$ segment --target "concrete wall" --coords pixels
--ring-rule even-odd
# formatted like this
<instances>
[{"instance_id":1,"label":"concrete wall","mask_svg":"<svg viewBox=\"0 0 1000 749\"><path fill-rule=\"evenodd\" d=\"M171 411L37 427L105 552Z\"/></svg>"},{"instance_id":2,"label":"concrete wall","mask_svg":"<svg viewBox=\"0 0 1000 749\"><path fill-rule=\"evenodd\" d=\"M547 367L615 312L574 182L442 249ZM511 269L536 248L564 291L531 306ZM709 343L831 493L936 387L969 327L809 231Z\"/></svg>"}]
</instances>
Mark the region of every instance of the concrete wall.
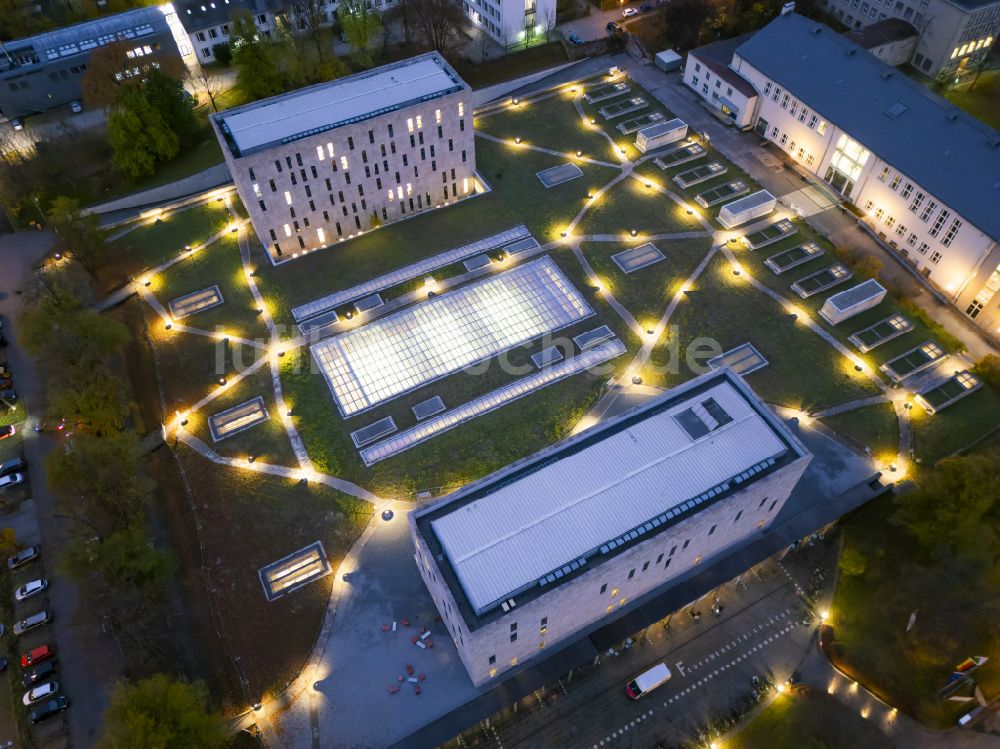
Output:
<instances>
[{"instance_id":1,"label":"concrete wall","mask_svg":"<svg viewBox=\"0 0 1000 749\"><path fill-rule=\"evenodd\" d=\"M469 196L474 193L475 157L471 91L463 90L400 110L236 158L216 128L230 172L263 246L269 249L273 260L284 259L329 245L381 225Z\"/></svg>"},{"instance_id":2,"label":"concrete wall","mask_svg":"<svg viewBox=\"0 0 1000 749\"><path fill-rule=\"evenodd\" d=\"M526 661L616 612L653 590L666 585L696 565L758 534L776 517L812 457L801 458L661 532L594 567L587 572L524 604L470 633L459 612L458 606L421 536L412 515L410 521L418 568L455 642L466 669L477 686Z\"/></svg>"}]
</instances>

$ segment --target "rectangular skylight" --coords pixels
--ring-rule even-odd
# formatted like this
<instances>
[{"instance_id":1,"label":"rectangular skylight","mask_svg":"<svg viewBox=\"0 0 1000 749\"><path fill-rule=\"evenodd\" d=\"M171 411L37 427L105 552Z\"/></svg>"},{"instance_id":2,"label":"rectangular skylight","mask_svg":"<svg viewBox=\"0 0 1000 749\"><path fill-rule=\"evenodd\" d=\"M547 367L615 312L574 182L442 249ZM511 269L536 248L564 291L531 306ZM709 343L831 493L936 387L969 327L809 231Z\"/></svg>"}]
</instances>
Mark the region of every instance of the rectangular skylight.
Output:
<instances>
[{"instance_id":1,"label":"rectangular skylight","mask_svg":"<svg viewBox=\"0 0 1000 749\"><path fill-rule=\"evenodd\" d=\"M586 302L551 259L546 256L377 320L365 326L313 345L311 351L321 368L342 414L347 417L549 332L571 324L594 314Z\"/></svg>"}]
</instances>

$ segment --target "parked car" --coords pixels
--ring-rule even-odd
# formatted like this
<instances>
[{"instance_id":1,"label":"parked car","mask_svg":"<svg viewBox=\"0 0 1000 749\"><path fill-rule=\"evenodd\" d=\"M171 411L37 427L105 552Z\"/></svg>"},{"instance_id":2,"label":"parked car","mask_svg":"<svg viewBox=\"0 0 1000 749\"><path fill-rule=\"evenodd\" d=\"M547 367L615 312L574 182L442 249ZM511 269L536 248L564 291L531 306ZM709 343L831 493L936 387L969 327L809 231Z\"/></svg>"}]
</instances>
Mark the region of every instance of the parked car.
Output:
<instances>
[{"instance_id":1,"label":"parked car","mask_svg":"<svg viewBox=\"0 0 1000 749\"><path fill-rule=\"evenodd\" d=\"M23 601L41 593L47 589L48 585L47 579L41 578L40 579L32 580L18 588L15 592L15 601Z\"/></svg>"},{"instance_id":2,"label":"parked car","mask_svg":"<svg viewBox=\"0 0 1000 749\"><path fill-rule=\"evenodd\" d=\"M82 106L81 101L75 100L70 103L71 112L76 113L80 113L82 110Z\"/></svg>"},{"instance_id":3,"label":"parked car","mask_svg":"<svg viewBox=\"0 0 1000 749\"><path fill-rule=\"evenodd\" d=\"M639 10L642 12L647 12L653 10L654 6L653 3L647 2L640 5Z\"/></svg>"},{"instance_id":4,"label":"parked car","mask_svg":"<svg viewBox=\"0 0 1000 749\"><path fill-rule=\"evenodd\" d=\"M23 677L22 682L25 689L29 689L46 679L56 672L56 664L54 660L50 660L42 663L26 673Z\"/></svg>"},{"instance_id":5,"label":"parked car","mask_svg":"<svg viewBox=\"0 0 1000 749\"><path fill-rule=\"evenodd\" d=\"M0 489L7 489L18 485L24 482L24 474L20 473L15 473L0 477Z\"/></svg>"},{"instance_id":6,"label":"parked car","mask_svg":"<svg viewBox=\"0 0 1000 749\"><path fill-rule=\"evenodd\" d=\"M15 131L19 131L23 129L23 120L20 118L14 118L10 120L11 125Z\"/></svg>"},{"instance_id":7,"label":"parked car","mask_svg":"<svg viewBox=\"0 0 1000 749\"><path fill-rule=\"evenodd\" d=\"M634 16L638 14L638 10L632 7L623 9L622 15L624 18L628 18Z\"/></svg>"},{"instance_id":8,"label":"parked car","mask_svg":"<svg viewBox=\"0 0 1000 749\"><path fill-rule=\"evenodd\" d=\"M18 457L0 463L0 477L8 475L17 472L23 472L26 468L26 462L22 457Z\"/></svg>"},{"instance_id":9,"label":"parked car","mask_svg":"<svg viewBox=\"0 0 1000 749\"><path fill-rule=\"evenodd\" d=\"M21 635L29 631L43 626L51 622L52 616L50 612L43 610L27 617L19 621L14 625L13 629L14 635Z\"/></svg>"},{"instance_id":10,"label":"parked car","mask_svg":"<svg viewBox=\"0 0 1000 749\"><path fill-rule=\"evenodd\" d=\"M7 560L7 565L9 569L13 570L31 562L40 556L40 546L31 546L21 550Z\"/></svg>"},{"instance_id":11,"label":"parked car","mask_svg":"<svg viewBox=\"0 0 1000 749\"><path fill-rule=\"evenodd\" d=\"M59 684L56 682L47 682L31 689L26 692L22 699L23 705L28 706L53 697L59 692Z\"/></svg>"},{"instance_id":12,"label":"parked car","mask_svg":"<svg viewBox=\"0 0 1000 749\"><path fill-rule=\"evenodd\" d=\"M9 425L4 427L0 427L0 440L5 439L12 436L16 434L16 430L13 425Z\"/></svg>"},{"instance_id":13,"label":"parked car","mask_svg":"<svg viewBox=\"0 0 1000 749\"><path fill-rule=\"evenodd\" d=\"M36 724L46 719L55 715L69 707L69 699L65 696L59 696L54 699L50 700L40 705L30 712L30 718L31 722Z\"/></svg>"},{"instance_id":14,"label":"parked car","mask_svg":"<svg viewBox=\"0 0 1000 749\"><path fill-rule=\"evenodd\" d=\"M56 652L54 646L50 644L45 644L34 649L21 655L20 664L23 669L28 668L36 664L54 657Z\"/></svg>"},{"instance_id":15,"label":"parked car","mask_svg":"<svg viewBox=\"0 0 1000 749\"><path fill-rule=\"evenodd\" d=\"M611 21L606 26L607 31L610 33L620 33L624 30L618 23Z\"/></svg>"},{"instance_id":16,"label":"parked car","mask_svg":"<svg viewBox=\"0 0 1000 749\"><path fill-rule=\"evenodd\" d=\"M574 32L569 34L568 39L572 44L576 45L580 45L583 43L579 36Z\"/></svg>"},{"instance_id":17,"label":"parked car","mask_svg":"<svg viewBox=\"0 0 1000 749\"><path fill-rule=\"evenodd\" d=\"M4 658L0 658L0 673L4 672L7 668L8 665L8 661Z\"/></svg>"}]
</instances>

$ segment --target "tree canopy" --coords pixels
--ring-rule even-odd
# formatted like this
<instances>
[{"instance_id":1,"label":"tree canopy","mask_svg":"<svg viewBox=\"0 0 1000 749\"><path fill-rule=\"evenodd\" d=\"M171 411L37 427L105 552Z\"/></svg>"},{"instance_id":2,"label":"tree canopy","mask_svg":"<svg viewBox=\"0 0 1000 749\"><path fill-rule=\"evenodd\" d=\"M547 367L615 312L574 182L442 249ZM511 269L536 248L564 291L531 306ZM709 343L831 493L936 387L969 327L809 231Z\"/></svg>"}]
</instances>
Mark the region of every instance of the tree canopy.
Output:
<instances>
[{"instance_id":1,"label":"tree canopy","mask_svg":"<svg viewBox=\"0 0 1000 749\"><path fill-rule=\"evenodd\" d=\"M140 90L132 89L124 93L110 114L108 122L108 136L114 152L113 161L116 168L132 180L153 175L157 162L169 160L180 151L180 138L169 127L162 113L158 111Z\"/></svg>"},{"instance_id":2,"label":"tree canopy","mask_svg":"<svg viewBox=\"0 0 1000 749\"><path fill-rule=\"evenodd\" d=\"M921 485L917 490L897 496L893 520L909 532L925 550L940 555L961 557L994 569L1000 560L1000 456L1000 448L994 448L984 453L943 459L921 479Z\"/></svg>"},{"instance_id":3,"label":"tree canopy","mask_svg":"<svg viewBox=\"0 0 1000 749\"><path fill-rule=\"evenodd\" d=\"M97 743L98 749L214 749L224 746L227 738L220 718L206 709L206 693L202 685L177 681L163 674L158 674L137 682L120 682L111 694L110 703L103 716L104 734Z\"/></svg>"}]
</instances>

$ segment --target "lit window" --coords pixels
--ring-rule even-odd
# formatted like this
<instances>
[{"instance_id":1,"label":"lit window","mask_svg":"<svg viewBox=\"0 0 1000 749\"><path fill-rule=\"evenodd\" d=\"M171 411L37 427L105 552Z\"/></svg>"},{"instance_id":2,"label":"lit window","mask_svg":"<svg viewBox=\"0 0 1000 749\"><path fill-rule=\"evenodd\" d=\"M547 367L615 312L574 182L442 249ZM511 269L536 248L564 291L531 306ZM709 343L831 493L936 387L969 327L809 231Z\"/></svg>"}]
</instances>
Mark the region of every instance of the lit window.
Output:
<instances>
[{"instance_id":1,"label":"lit window","mask_svg":"<svg viewBox=\"0 0 1000 749\"><path fill-rule=\"evenodd\" d=\"M316 148L318 160L322 161L325 157L323 148L321 145Z\"/></svg>"},{"instance_id":2,"label":"lit window","mask_svg":"<svg viewBox=\"0 0 1000 749\"><path fill-rule=\"evenodd\" d=\"M442 117L441 110L436 108L435 113L436 124L441 124L442 120Z\"/></svg>"},{"instance_id":3,"label":"lit window","mask_svg":"<svg viewBox=\"0 0 1000 749\"><path fill-rule=\"evenodd\" d=\"M463 178L463 193L468 193L469 189L468 182L469 182L468 178Z\"/></svg>"},{"instance_id":4,"label":"lit window","mask_svg":"<svg viewBox=\"0 0 1000 749\"><path fill-rule=\"evenodd\" d=\"M326 146L328 155L331 158L335 157L334 156L334 151L333 144L329 142L328 142Z\"/></svg>"},{"instance_id":5,"label":"lit window","mask_svg":"<svg viewBox=\"0 0 1000 749\"><path fill-rule=\"evenodd\" d=\"M825 134L827 127L827 123L825 120L821 120L817 127L817 132L821 135Z\"/></svg>"},{"instance_id":6,"label":"lit window","mask_svg":"<svg viewBox=\"0 0 1000 749\"><path fill-rule=\"evenodd\" d=\"M422 116L417 114L416 119L416 124L418 129L422 129Z\"/></svg>"},{"instance_id":7,"label":"lit window","mask_svg":"<svg viewBox=\"0 0 1000 749\"><path fill-rule=\"evenodd\" d=\"M254 194L258 199L262 197L261 191L258 183L254 183L253 186L253 190Z\"/></svg>"},{"instance_id":8,"label":"lit window","mask_svg":"<svg viewBox=\"0 0 1000 749\"><path fill-rule=\"evenodd\" d=\"M292 233L290 225L286 223L285 225L284 223L284 230L286 237L291 237Z\"/></svg>"},{"instance_id":9,"label":"lit window","mask_svg":"<svg viewBox=\"0 0 1000 749\"><path fill-rule=\"evenodd\" d=\"M412 132L414 131L414 127L413 120L412 118L408 118L407 121L407 126L408 132Z\"/></svg>"},{"instance_id":10,"label":"lit window","mask_svg":"<svg viewBox=\"0 0 1000 749\"><path fill-rule=\"evenodd\" d=\"M341 165L344 170L348 170L348 162L347 157L342 155L341 158Z\"/></svg>"},{"instance_id":11,"label":"lit window","mask_svg":"<svg viewBox=\"0 0 1000 749\"><path fill-rule=\"evenodd\" d=\"M463 117L464 115L464 103L460 102L458 105L458 113L459 117Z\"/></svg>"},{"instance_id":12,"label":"lit window","mask_svg":"<svg viewBox=\"0 0 1000 749\"><path fill-rule=\"evenodd\" d=\"M289 191L285 191L284 194L285 199L288 206L292 205L292 199L291 195Z\"/></svg>"},{"instance_id":13,"label":"lit window","mask_svg":"<svg viewBox=\"0 0 1000 749\"><path fill-rule=\"evenodd\" d=\"M325 245L325 232L323 228L318 228L317 232L320 245Z\"/></svg>"}]
</instances>

